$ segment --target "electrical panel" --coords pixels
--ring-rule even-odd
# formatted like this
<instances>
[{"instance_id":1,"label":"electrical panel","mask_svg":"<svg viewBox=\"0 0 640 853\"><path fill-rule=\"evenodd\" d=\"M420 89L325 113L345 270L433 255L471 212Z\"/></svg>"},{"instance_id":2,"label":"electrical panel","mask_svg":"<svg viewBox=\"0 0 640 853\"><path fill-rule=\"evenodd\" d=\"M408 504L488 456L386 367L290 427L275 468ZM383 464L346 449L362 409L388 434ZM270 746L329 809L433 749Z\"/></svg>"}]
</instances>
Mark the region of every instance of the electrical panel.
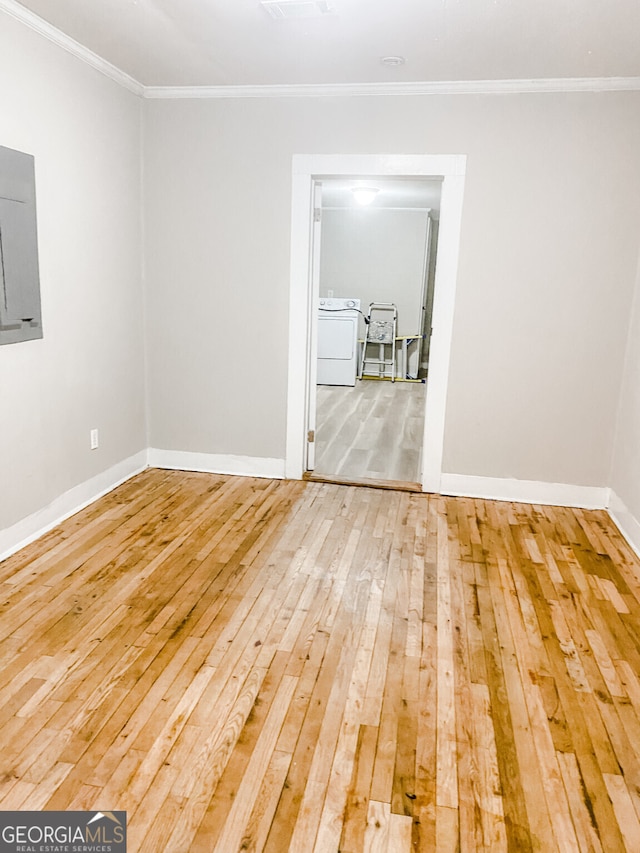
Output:
<instances>
[{"instance_id":1,"label":"electrical panel","mask_svg":"<svg viewBox=\"0 0 640 853\"><path fill-rule=\"evenodd\" d=\"M42 326L39 273L36 216L35 177L34 159L31 155L0 146L0 345L43 338Z\"/></svg>"}]
</instances>

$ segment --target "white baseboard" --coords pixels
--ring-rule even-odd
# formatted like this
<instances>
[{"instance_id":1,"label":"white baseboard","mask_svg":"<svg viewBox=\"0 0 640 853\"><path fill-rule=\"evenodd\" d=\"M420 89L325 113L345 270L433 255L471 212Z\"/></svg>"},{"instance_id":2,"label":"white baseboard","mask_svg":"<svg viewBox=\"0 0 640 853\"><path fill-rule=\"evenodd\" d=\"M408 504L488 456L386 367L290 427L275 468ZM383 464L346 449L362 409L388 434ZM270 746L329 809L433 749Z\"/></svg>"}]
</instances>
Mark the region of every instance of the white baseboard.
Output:
<instances>
[{"instance_id":1,"label":"white baseboard","mask_svg":"<svg viewBox=\"0 0 640 853\"><path fill-rule=\"evenodd\" d=\"M441 480L441 493L446 495L557 506L570 506L588 509L603 509L608 506L610 491L607 487L591 487L504 478L496 478L455 474L443 474Z\"/></svg>"},{"instance_id":2,"label":"white baseboard","mask_svg":"<svg viewBox=\"0 0 640 853\"><path fill-rule=\"evenodd\" d=\"M8 528L0 531L0 562L32 542L67 518L73 515L147 467L147 450L126 459L87 481L76 486L54 499L49 505Z\"/></svg>"},{"instance_id":3,"label":"white baseboard","mask_svg":"<svg viewBox=\"0 0 640 853\"><path fill-rule=\"evenodd\" d=\"M608 510L609 514L622 535L636 554L640 557L640 522L630 511L616 493L612 489Z\"/></svg>"},{"instance_id":4,"label":"white baseboard","mask_svg":"<svg viewBox=\"0 0 640 853\"><path fill-rule=\"evenodd\" d=\"M239 456L179 451L171 451L149 448L123 461L54 499L50 505L0 532L0 562L147 467L277 479L285 478L285 459ZM590 487L503 478L496 478L455 474L442 474L440 492L445 495L560 506L570 506L591 509L608 509L611 518L634 551L640 556L640 521L635 518L615 492L606 487Z\"/></svg>"},{"instance_id":5,"label":"white baseboard","mask_svg":"<svg viewBox=\"0 0 640 853\"><path fill-rule=\"evenodd\" d=\"M148 452L150 467L194 471L210 473L246 476L274 479L285 479L285 459L240 456L181 451L165 450L150 448Z\"/></svg>"}]
</instances>

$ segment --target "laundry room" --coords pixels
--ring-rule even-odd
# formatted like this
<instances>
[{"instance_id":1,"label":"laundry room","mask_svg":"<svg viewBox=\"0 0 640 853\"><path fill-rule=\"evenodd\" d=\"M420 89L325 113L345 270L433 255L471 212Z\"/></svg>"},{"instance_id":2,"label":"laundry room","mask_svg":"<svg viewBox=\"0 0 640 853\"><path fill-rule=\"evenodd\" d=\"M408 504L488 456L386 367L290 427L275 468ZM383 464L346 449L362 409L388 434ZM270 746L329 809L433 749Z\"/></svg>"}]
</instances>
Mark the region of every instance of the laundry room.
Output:
<instances>
[{"instance_id":1,"label":"laundry room","mask_svg":"<svg viewBox=\"0 0 640 853\"><path fill-rule=\"evenodd\" d=\"M441 188L439 179L366 179L331 178L322 180L322 218L320 247L316 451L315 475L413 482L419 481L428 359Z\"/></svg>"}]
</instances>

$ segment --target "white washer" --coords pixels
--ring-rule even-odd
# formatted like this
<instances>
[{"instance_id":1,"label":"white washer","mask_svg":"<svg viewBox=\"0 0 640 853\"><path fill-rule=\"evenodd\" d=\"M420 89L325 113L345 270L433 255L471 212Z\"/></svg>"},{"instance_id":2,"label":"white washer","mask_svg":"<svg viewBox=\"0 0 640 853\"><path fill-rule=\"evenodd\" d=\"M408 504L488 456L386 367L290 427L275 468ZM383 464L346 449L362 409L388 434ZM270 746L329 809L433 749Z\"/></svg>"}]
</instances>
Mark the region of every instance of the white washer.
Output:
<instances>
[{"instance_id":1,"label":"white washer","mask_svg":"<svg viewBox=\"0 0 640 853\"><path fill-rule=\"evenodd\" d=\"M317 383L327 385L346 385L355 386L358 366L358 323L360 300L351 298L323 297L319 299L318 328L318 342Z\"/></svg>"}]
</instances>

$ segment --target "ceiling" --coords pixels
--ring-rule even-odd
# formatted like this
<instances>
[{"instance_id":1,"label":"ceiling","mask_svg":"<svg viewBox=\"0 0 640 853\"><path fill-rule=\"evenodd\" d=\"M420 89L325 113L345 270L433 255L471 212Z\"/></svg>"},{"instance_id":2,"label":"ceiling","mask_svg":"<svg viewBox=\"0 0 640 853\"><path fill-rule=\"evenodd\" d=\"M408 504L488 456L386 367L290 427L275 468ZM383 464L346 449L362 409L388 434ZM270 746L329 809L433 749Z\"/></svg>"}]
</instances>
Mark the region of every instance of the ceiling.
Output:
<instances>
[{"instance_id":1,"label":"ceiling","mask_svg":"<svg viewBox=\"0 0 640 853\"><path fill-rule=\"evenodd\" d=\"M0 8L22 5L144 86L237 86L405 83L423 81L525 80L535 79L640 77L640 2L636 0L328 0L332 12L315 17L274 19L258 0L21 0L2 0ZM385 56L402 56L405 64L389 67L380 62Z\"/></svg>"}]
</instances>

